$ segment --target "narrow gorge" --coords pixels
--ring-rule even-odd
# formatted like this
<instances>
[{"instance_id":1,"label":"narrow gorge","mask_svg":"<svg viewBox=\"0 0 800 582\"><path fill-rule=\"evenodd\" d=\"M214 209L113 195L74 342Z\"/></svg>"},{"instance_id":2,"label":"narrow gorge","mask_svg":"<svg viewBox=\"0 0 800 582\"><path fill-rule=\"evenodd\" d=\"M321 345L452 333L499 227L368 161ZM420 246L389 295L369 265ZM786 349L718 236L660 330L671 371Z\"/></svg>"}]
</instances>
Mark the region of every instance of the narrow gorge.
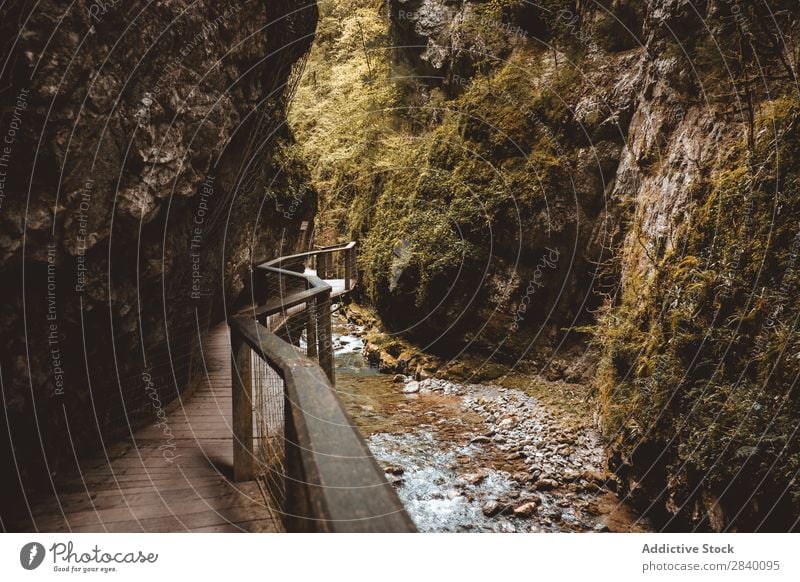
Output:
<instances>
[{"instance_id":1,"label":"narrow gorge","mask_svg":"<svg viewBox=\"0 0 800 582\"><path fill-rule=\"evenodd\" d=\"M800 396L800 299L797 257L800 247L800 8L795 0L291 0L119 2L12 0L3 4L0 139L0 338L0 379L5 413L0 421L1 529L16 532L48 495L61 503L58 488L118 442L135 443L140 430L157 427L159 458L207 437L214 452L203 461L226 486L238 481L239 426L258 444L279 438L281 480L298 470L313 491L314 471L290 454L316 433L292 415L291 389L315 396L320 385L295 387L290 374L318 367L355 428L341 442L364 447L403 506L418 531L719 532L796 531L800 522ZM239 385L264 389L277 386L279 429L254 427L270 404L260 399L237 409ZM169 428L192 398L199 399L200 430ZM264 326L266 339L227 329L244 314ZM277 340L301 310L302 332L285 346ZM296 498L284 483L277 497L311 509L326 503ZM220 420L209 421L212 397L225 392ZM210 430L213 421L225 428L225 453ZM186 530L226 527L212 520Z\"/></svg>"},{"instance_id":2,"label":"narrow gorge","mask_svg":"<svg viewBox=\"0 0 800 582\"><path fill-rule=\"evenodd\" d=\"M361 301L371 307L381 324L366 344L379 368L418 379L434 375L469 383L504 382L523 375L527 389L552 400L575 385L588 422L602 431L609 486L660 529L716 531L796 528L798 500L797 298L798 200L796 168L798 97L798 9L792 2L684 1L490 1L394 0L386 1L320 1L321 18L315 43L289 116L321 200L318 235L330 243L343 234L360 240Z\"/></svg>"}]
</instances>

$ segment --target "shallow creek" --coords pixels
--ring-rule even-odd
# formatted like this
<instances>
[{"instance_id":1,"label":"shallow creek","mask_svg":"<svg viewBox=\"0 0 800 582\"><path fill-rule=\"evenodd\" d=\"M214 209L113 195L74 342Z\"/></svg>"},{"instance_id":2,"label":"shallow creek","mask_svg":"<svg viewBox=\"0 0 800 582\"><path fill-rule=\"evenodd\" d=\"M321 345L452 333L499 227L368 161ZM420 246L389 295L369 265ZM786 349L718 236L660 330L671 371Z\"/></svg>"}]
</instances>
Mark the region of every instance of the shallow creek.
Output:
<instances>
[{"instance_id":1,"label":"shallow creek","mask_svg":"<svg viewBox=\"0 0 800 582\"><path fill-rule=\"evenodd\" d=\"M567 428L535 398L515 388L476 384L463 385L436 379L419 382L383 374L369 366L363 354L362 329L337 317L334 321L334 341L337 370L337 389L350 413L420 531L433 532L647 531L647 524L637 522L634 513L606 488L602 450L597 432L592 428Z\"/></svg>"}]
</instances>

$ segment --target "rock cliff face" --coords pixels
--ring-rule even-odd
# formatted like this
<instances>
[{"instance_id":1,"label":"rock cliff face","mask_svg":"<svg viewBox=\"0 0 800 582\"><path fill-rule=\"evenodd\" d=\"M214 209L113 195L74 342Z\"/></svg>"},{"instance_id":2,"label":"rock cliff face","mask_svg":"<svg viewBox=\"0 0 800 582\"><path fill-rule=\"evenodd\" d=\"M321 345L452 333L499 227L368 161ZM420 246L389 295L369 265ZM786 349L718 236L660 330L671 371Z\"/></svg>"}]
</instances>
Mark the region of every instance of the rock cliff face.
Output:
<instances>
[{"instance_id":1,"label":"rock cliff face","mask_svg":"<svg viewBox=\"0 0 800 582\"><path fill-rule=\"evenodd\" d=\"M178 1L147 4L79 1L68 8L62 3L14 1L4 4L1 28L5 56L2 83L2 188L0 196L0 294L5 305L0 324L3 402L14 443L8 443L6 426L1 427L5 486L27 489L45 473L56 474L74 466L73 455L140 421L154 389L164 406L185 388L198 363L197 338L245 293L249 264L306 244L316 200L285 124L284 107L297 76L293 68L310 46L317 21L316 2L290 0L251 1Z\"/></svg>"},{"instance_id":2,"label":"rock cliff face","mask_svg":"<svg viewBox=\"0 0 800 582\"><path fill-rule=\"evenodd\" d=\"M620 290L597 332L605 350L597 379L612 463L631 497L662 519L665 527L722 530L778 529L797 527L798 472L797 414L800 403L794 386L798 377L796 320L798 314L796 260L798 246L797 117L800 110L797 81L798 7L788 2L766 3L651 1L640 29L644 47L634 80L638 88L625 148L616 175L613 197L624 204L629 217L624 245L619 249Z\"/></svg>"},{"instance_id":3,"label":"rock cliff face","mask_svg":"<svg viewBox=\"0 0 800 582\"><path fill-rule=\"evenodd\" d=\"M564 53L552 55L527 30L536 30L550 38L557 19L547 24L521 2L390 1L388 19L363 1L348 10L331 7L336 16L323 20L320 38L295 106L297 131L310 157L319 156L316 184L349 216L335 218L364 239L361 255L364 288L390 328L441 354L450 355L466 348L511 361L564 341L563 328L588 320L588 312L600 303L592 284L603 276L596 269L616 229L604 199L625 141L616 119L627 122L635 88L625 87L601 106L596 91L578 84L581 73ZM346 89L345 117L364 124L338 128L334 121L314 122L326 114L323 106L340 85L322 69L337 58L349 63L335 79L359 70ZM608 83L609 66L585 74L591 81ZM621 55L622 67L635 59L630 55Z\"/></svg>"},{"instance_id":4,"label":"rock cliff face","mask_svg":"<svg viewBox=\"0 0 800 582\"><path fill-rule=\"evenodd\" d=\"M667 528L725 529L791 528L798 508L797 373L797 224L798 6L788 1L757 3L722 0L490 1L390 0L386 16L377 2L351 0L349 8L326 25L309 67L333 55L359 73L348 86L348 103L367 129L296 121L305 150L322 162L313 175L335 210L328 219L362 237L361 264L365 289L390 328L428 348L445 351L464 347L511 360L561 349L579 327L601 354L596 379L610 461L626 494ZM332 85L320 69L300 87L300 110L321 113Z\"/></svg>"}]
</instances>

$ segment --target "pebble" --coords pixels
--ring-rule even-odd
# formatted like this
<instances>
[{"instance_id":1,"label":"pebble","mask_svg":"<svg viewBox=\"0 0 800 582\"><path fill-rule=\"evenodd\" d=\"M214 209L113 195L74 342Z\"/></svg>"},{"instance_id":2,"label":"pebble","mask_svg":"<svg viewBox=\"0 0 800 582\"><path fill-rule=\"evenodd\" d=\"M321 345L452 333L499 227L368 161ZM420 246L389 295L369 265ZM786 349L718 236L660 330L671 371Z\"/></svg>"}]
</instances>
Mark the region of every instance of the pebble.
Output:
<instances>
[{"instance_id":1,"label":"pebble","mask_svg":"<svg viewBox=\"0 0 800 582\"><path fill-rule=\"evenodd\" d=\"M495 500L491 500L482 506L482 511L485 516L490 517L494 517L498 515L503 512L504 506Z\"/></svg>"},{"instance_id":2,"label":"pebble","mask_svg":"<svg viewBox=\"0 0 800 582\"><path fill-rule=\"evenodd\" d=\"M483 482L486 477L486 473L472 473L464 475L464 480L471 485L477 485Z\"/></svg>"},{"instance_id":3,"label":"pebble","mask_svg":"<svg viewBox=\"0 0 800 582\"><path fill-rule=\"evenodd\" d=\"M536 484L536 489L541 491L550 490L558 487L559 483L556 480L548 478L544 478L538 480Z\"/></svg>"},{"instance_id":4,"label":"pebble","mask_svg":"<svg viewBox=\"0 0 800 582\"><path fill-rule=\"evenodd\" d=\"M420 386L419 382L415 381L411 381L406 384L403 389L403 393L408 394L414 394L420 392Z\"/></svg>"},{"instance_id":5,"label":"pebble","mask_svg":"<svg viewBox=\"0 0 800 582\"><path fill-rule=\"evenodd\" d=\"M513 511L515 516L525 518L532 516L536 512L537 508L537 504L533 502L528 502L516 507L515 507Z\"/></svg>"},{"instance_id":6,"label":"pebble","mask_svg":"<svg viewBox=\"0 0 800 582\"><path fill-rule=\"evenodd\" d=\"M598 471L588 469L583 471L582 476L585 479L590 482L593 482L601 485L605 484L608 479L605 473Z\"/></svg>"},{"instance_id":7,"label":"pebble","mask_svg":"<svg viewBox=\"0 0 800 582\"><path fill-rule=\"evenodd\" d=\"M512 479L517 482L522 484L528 483L531 479L531 474L524 472L517 472L512 475Z\"/></svg>"}]
</instances>

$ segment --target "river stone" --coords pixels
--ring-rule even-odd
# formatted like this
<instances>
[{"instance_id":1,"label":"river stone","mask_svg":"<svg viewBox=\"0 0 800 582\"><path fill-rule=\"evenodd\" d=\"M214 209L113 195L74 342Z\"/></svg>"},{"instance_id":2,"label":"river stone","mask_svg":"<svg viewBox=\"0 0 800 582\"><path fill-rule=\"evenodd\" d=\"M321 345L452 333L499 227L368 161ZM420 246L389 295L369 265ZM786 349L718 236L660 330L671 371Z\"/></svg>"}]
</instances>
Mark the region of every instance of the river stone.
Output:
<instances>
[{"instance_id":1,"label":"river stone","mask_svg":"<svg viewBox=\"0 0 800 582\"><path fill-rule=\"evenodd\" d=\"M493 517L499 514L501 509L500 504L496 501L488 501L483 505L482 510L483 514L488 517Z\"/></svg>"},{"instance_id":2,"label":"river stone","mask_svg":"<svg viewBox=\"0 0 800 582\"><path fill-rule=\"evenodd\" d=\"M550 478L542 478L537 481L536 485L536 489L541 491L553 489L558 487L559 483L555 480Z\"/></svg>"},{"instance_id":3,"label":"river stone","mask_svg":"<svg viewBox=\"0 0 800 582\"><path fill-rule=\"evenodd\" d=\"M395 374L393 377L393 382L398 383L405 382L406 378L404 375L400 374Z\"/></svg>"},{"instance_id":4,"label":"river stone","mask_svg":"<svg viewBox=\"0 0 800 582\"><path fill-rule=\"evenodd\" d=\"M403 389L403 393L407 394L411 394L418 393L420 389L419 382L415 381L411 381L406 384Z\"/></svg>"},{"instance_id":5,"label":"river stone","mask_svg":"<svg viewBox=\"0 0 800 582\"><path fill-rule=\"evenodd\" d=\"M531 480L530 474L523 472L517 472L512 475L512 479L517 482L521 484L525 484Z\"/></svg>"},{"instance_id":6,"label":"river stone","mask_svg":"<svg viewBox=\"0 0 800 582\"><path fill-rule=\"evenodd\" d=\"M603 485L609 480L604 472L590 469L583 470L582 477L588 481L595 483L599 485Z\"/></svg>"},{"instance_id":7,"label":"river stone","mask_svg":"<svg viewBox=\"0 0 800 582\"><path fill-rule=\"evenodd\" d=\"M514 508L514 516L519 517L526 518L532 516L536 512L537 508L537 504L533 502L528 502Z\"/></svg>"},{"instance_id":8,"label":"river stone","mask_svg":"<svg viewBox=\"0 0 800 582\"><path fill-rule=\"evenodd\" d=\"M537 505L542 505L542 499L539 495L532 493L527 493L523 496L522 501L535 503Z\"/></svg>"},{"instance_id":9,"label":"river stone","mask_svg":"<svg viewBox=\"0 0 800 582\"><path fill-rule=\"evenodd\" d=\"M470 440L470 444L483 444L490 443L491 439L485 436L479 436L475 437Z\"/></svg>"},{"instance_id":10,"label":"river stone","mask_svg":"<svg viewBox=\"0 0 800 582\"><path fill-rule=\"evenodd\" d=\"M486 473L477 472L479 473L472 473L464 475L465 481L471 485L477 485L484 481L486 477Z\"/></svg>"},{"instance_id":11,"label":"river stone","mask_svg":"<svg viewBox=\"0 0 800 582\"><path fill-rule=\"evenodd\" d=\"M505 506L496 500L492 500L483 505L482 511L485 516L490 517L494 517L498 515L504 511Z\"/></svg>"}]
</instances>

